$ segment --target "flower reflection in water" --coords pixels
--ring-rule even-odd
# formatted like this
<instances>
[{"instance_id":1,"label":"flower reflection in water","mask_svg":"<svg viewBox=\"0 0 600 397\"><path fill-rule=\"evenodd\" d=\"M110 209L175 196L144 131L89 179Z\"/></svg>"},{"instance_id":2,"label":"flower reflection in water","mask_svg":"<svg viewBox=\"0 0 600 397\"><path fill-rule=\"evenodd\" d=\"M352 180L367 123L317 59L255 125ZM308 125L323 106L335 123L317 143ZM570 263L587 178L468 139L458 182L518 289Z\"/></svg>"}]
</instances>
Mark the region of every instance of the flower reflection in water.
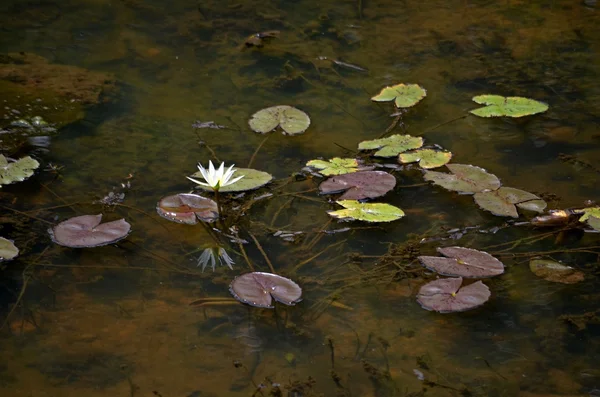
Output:
<instances>
[{"instance_id":1,"label":"flower reflection in water","mask_svg":"<svg viewBox=\"0 0 600 397\"><path fill-rule=\"evenodd\" d=\"M197 266L202 266L202 271L204 271L207 265L210 263L213 271L215 271L217 262L217 258L220 265L225 265L231 269L233 269L232 265L235 263L223 247L211 247L205 249L199 257L197 262Z\"/></svg>"}]
</instances>

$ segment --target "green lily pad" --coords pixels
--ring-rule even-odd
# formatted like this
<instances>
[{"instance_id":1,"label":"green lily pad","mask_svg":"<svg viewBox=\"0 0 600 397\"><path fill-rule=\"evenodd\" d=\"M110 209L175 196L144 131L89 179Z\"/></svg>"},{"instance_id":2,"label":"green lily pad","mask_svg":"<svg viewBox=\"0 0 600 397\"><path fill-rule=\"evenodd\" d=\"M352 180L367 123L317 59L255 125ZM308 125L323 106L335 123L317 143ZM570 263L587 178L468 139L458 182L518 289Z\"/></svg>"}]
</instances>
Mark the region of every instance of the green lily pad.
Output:
<instances>
[{"instance_id":1,"label":"green lily pad","mask_svg":"<svg viewBox=\"0 0 600 397\"><path fill-rule=\"evenodd\" d=\"M474 200L481 208L490 212L495 215L502 216L509 216L514 218L518 218L517 207L528 210L538 212L542 212L546 206L546 202L534 194L518 189L507 187L501 187L494 191L477 192L474 196Z\"/></svg>"},{"instance_id":2,"label":"green lily pad","mask_svg":"<svg viewBox=\"0 0 600 397\"><path fill-rule=\"evenodd\" d=\"M419 137L415 137L408 135L401 135L397 134L388 137L360 142L358 146L359 150L369 150L380 149L373 155L380 157L392 157L409 150L420 148L423 144L423 138Z\"/></svg>"},{"instance_id":3,"label":"green lily pad","mask_svg":"<svg viewBox=\"0 0 600 397\"><path fill-rule=\"evenodd\" d=\"M24 157L14 162L9 162L4 155L0 155L0 186L22 181L32 176L34 172L39 166L39 162L29 156Z\"/></svg>"},{"instance_id":4,"label":"green lily pad","mask_svg":"<svg viewBox=\"0 0 600 397\"><path fill-rule=\"evenodd\" d=\"M388 222L396 220L404 216L405 214L401 209L392 205L383 203L362 203L356 200L340 200L336 202L344 207L346 209L334 211L328 211L328 214L335 218L346 220L359 220L369 222Z\"/></svg>"},{"instance_id":5,"label":"green lily pad","mask_svg":"<svg viewBox=\"0 0 600 397\"><path fill-rule=\"evenodd\" d=\"M598 218L594 216L590 216L587 220L587 224L595 230L598 231L600 231L600 218Z\"/></svg>"},{"instance_id":6,"label":"green lily pad","mask_svg":"<svg viewBox=\"0 0 600 397\"><path fill-rule=\"evenodd\" d=\"M581 222L585 222L591 217L600 218L600 207L590 207L588 208L584 208L578 211L579 212L584 214L579 218L580 223Z\"/></svg>"},{"instance_id":7,"label":"green lily pad","mask_svg":"<svg viewBox=\"0 0 600 397\"><path fill-rule=\"evenodd\" d=\"M500 181L495 175L487 173L484 169L473 165L455 164L447 164L446 166L451 172L451 174L433 171L425 171L424 179L430 181L449 190L465 193L473 193L482 192L486 190L497 190L501 185Z\"/></svg>"},{"instance_id":8,"label":"green lily pad","mask_svg":"<svg viewBox=\"0 0 600 397\"><path fill-rule=\"evenodd\" d=\"M452 153L446 151L442 151L430 149L420 149L413 151L399 154L399 161L402 163L407 163L418 162L421 168L428 169L440 167L448 163L452 157Z\"/></svg>"},{"instance_id":9,"label":"green lily pad","mask_svg":"<svg viewBox=\"0 0 600 397\"><path fill-rule=\"evenodd\" d=\"M281 105L263 109L253 114L249 121L249 125L252 130L259 133L264 134L274 130L280 126L284 135L296 135L305 132L308 128L310 124L310 118L305 112L293 107L285 105Z\"/></svg>"},{"instance_id":10,"label":"green lily pad","mask_svg":"<svg viewBox=\"0 0 600 397\"><path fill-rule=\"evenodd\" d=\"M230 185L225 186L219 189L219 192L225 193L230 192L238 192L256 189L265 185L270 182L274 177L270 174L259 170L244 168L235 168L235 177L243 175L244 177L238 181ZM207 191L212 191L212 188L200 185L195 187ZM203 177L200 171L199 171L190 176L194 178L201 178Z\"/></svg>"},{"instance_id":11,"label":"green lily pad","mask_svg":"<svg viewBox=\"0 0 600 397\"><path fill-rule=\"evenodd\" d=\"M357 160L353 158L341 158L337 157L328 161L320 160L311 160L306 163L307 166L312 167L318 169L320 174L327 176L334 175L339 175L356 172L358 171L359 164Z\"/></svg>"},{"instance_id":12,"label":"green lily pad","mask_svg":"<svg viewBox=\"0 0 600 397\"><path fill-rule=\"evenodd\" d=\"M566 284L572 284L580 282L584 280L584 274L581 272L571 267L552 260L536 259L530 261L529 268L535 275L548 281Z\"/></svg>"},{"instance_id":13,"label":"green lily pad","mask_svg":"<svg viewBox=\"0 0 600 397\"><path fill-rule=\"evenodd\" d=\"M499 117L503 116L514 117L521 117L544 112L548 109L548 105L542 102L527 98L521 97L505 97L497 95L480 95L472 98L473 101L479 104L487 105L487 106L470 111L473 114L482 117Z\"/></svg>"},{"instance_id":14,"label":"green lily pad","mask_svg":"<svg viewBox=\"0 0 600 397\"><path fill-rule=\"evenodd\" d=\"M398 84L393 86L389 86L382 89L379 94L371 98L374 101L383 102L395 100L396 107L401 108L407 108L415 105L426 96L426 90L417 84Z\"/></svg>"},{"instance_id":15,"label":"green lily pad","mask_svg":"<svg viewBox=\"0 0 600 397\"><path fill-rule=\"evenodd\" d=\"M0 237L0 261L9 260L15 258L19 254L19 250L12 241L2 237Z\"/></svg>"}]
</instances>

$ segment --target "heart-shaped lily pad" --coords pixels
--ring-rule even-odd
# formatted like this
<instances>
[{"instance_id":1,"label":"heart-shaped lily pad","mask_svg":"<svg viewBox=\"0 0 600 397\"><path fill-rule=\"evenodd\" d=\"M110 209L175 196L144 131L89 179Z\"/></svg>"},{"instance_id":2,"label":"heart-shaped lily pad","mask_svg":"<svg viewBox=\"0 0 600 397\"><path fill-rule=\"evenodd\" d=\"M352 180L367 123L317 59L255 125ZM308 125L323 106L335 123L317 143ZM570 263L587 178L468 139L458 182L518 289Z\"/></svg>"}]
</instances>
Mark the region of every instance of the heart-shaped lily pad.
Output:
<instances>
[{"instance_id":1,"label":"heart-shaped lily pad","mask_svg":"<svg viewBox=\"0 0 600 397\"><path fill-rule=\"evenodd\" d=\"M440 167L448 163L451 159L452 153L444 151L429 149L420 149L413 151L399 154L399 162L406 163L418 162L421 168L428 169Z\"/></svg>"},{"instance_id":2,"label":"heart-shaped lily pad","mask_svg":"<svg viewBox=\"0 0 600 397\"><path fill-rule=\"evenodd\" d=\"M419 137L415 137L408 135L401 135L397 134L388 137L360 142L358 148L360 150L369 150L380 149L373 154L378 157L392 157L409 150L420 148L423 144L423 138Z\"/></svg>"},{"instance_id":3,"label":"heart-shaped lily pad","mask_svg":"<svg viewBox=\"0 0 600 397\"><path fill-rule=\"evenodd\" d=\"M219 216L217 203L210 199L194 194L182 193L165 197L158 202L156 209L158 214L164 218L174 222L195 225L199 220L205 222L214 222Z\"/></svg>"},{"instance_id":4,"label":"heart-shaped lily pad","mask_svg":"<svg viewBox=\"0 0 600 397\"><path fill-rule=\"evenodd\" d=\"M230 285L230 291L234 298L241 302L252 306L264 308L273 308L273 299L281 303L288 305L294 305L301 300L302 292L301 287L293 281L289 279L275 274L262 272L254 272L244 274L235 278Z\"/></svg>"},{"instance_id":5,"label":"heart-shaped lily pad","mask_svg":"<svg viewBox=\"0 0 600 397\"><path fill-rule=\"evenodd\" d=\"M472 309L482 305L488 300L491 295L489 288L479 280L462 288L460 288L464 279L460 278L451 278L439 279L428 283L421 287L417 296L417 301L424 309L443 313L460 312Z\"/></svg>"},{"instance_id":6,"label":"heart-shaped lily pad","mask_svg":"<svg viewBox=\"0 0 600 397\"><path fill-rule=\"evenodd\" d=\"M328 161L320 160L311 160L306 163L307 166L312 167L318 169L320 174L327 176L334 175L339 175L351 173L359 171L359 164L357 160L353 158L342 158L336 157Z\"/></svg>"},{"instance_id":7,"label":"heart-shaped lily pad","mask_svg":"<svg viewBox=\"0 0 600 397\"><path fill-rule=\"evenodd\" d=\"M548 281L566 284L572 284L580 282L584 280L584 274L571 267L552 260L536 259L530 261L529 268L535 275Z\"/></svg>"},{"instance_id":8,"label":"heart-shaped lily pad","mask_svg":"<svg viewBox=\"0 0 600 397\"><path fill-rule=\"evenodd\" d=\"M504 267L503 263L488 253L472 249L461 247L447 247L443 248L437 248L437 251L447 257L421 256L418 258L425 267L442 275L459 277L474 278L481 278L497 276L504 272Z\"/></svg>"},{"instance_id":9,"label":"heart-shaped lily pad","mask_svg":"<svg viewBox=\"0 0 600 397\"><path fill-rule=\"evenodd\" d=\"M393 86L389 86L382 89L379 94L371 98L374 101L382 102L394 100L397 108L407 108L415 105L426 96L426 90L417 84L398 84Z\"/></svg>"},{"instance_id":10,"label":"heart-shaped lily pad","mask_svg":"<svg viewBox=\"0 0 600 397\"><path fill-rule=\"evenodd\" d=\"M4 155L0 155L0 186L22 181L32 176L34 172L40 165L38 161L28 156L26 156L14 162L9 162Z\"/></svg>"},{"instance_id":11,"label":"heart-shaped lily pad","mask_svg":"<svg viewBox=\"0 0 600 397\"><path fill-rule=\"evenodd\" d=\"M360 200L368 198L374 198L382 196L393 189L396 183L396 178L392 175L383 171L363 171L347 174L334 176L329 178L320 184L319 189L322 194L334 194L344 191L346 192L338 199L343 200Z\"/></svg>"},{"instance_id":12,"label":"heart-shaped lily pad","mask_svg":"<svg viewBox=\"0 0 600 397\"><path fill-rule=\"evenodd\" d=\"M131 226L124 219L100 224L102 218L102 214L96 215L86 215L74 217L60 223L53 228L48 230L53 241L60 245L73 248L96 247L111 244L120 241L129 234Z\"/></svg>"},{"instance_id":13,"label":"heart-shaped lily pad","mask_svg":"<svg viewBox=\"0 0 600 397\"><path fill-rule=\"evenodd\" d=\"M0 237L0 261L8 260L12 259L19 255L19 250L12 241L2 237Z\"/></svg>"},{"instance_id":14,"label":"heart-shaped lily pad","mask_svg":"<svg viewBox=\"0 0 600 397\"><path fill-rule=\"evenodd\" d=\"M329 215L335 218L343 220L357 220L371 222L389 222L399 219L406 214L399 208L389 204L381 203L362 203L356 200L340 200L335 202L341 205L346 209L333 211L328 211Z\"/></svg>"},{"instance_id":15,"label":"heart-shaped lily pad","mask_svg":"<svg viewBox=\"0 0 600 397\"><path fill-rule=\"evenodd\" d=\"M518 218L517 207L528 210L538 212L542 212L546 206L546 202L534 194L518 189L507 187L500 187L499 189L492 191L479 192L474 195L475 202L483 209L491 212L492 214L500 216L509 216L514 218Z\"/></svg>"},{"instance_id":16,"label":"heart-shaped lily pad","mask_svg":"<svg viewBox=\"0 0 600 397\"><path fill-rule=\"evenodd\" d=\"M252 190L263 186L270 182L273 178L271 174L258 170L246 168L235 168L235 177L242 176L244 177L232 184L220 188L219 193L238 192ZM196 188L206 191L212 191L212 188L201 185L196 186ZM204 178L200 171L199 171L190 176L193 178Z\"/></svg>"},{"instance_id":17,"label":"heart-shaped lily pad","mask_svg":"<svg viewBox=\"0 0 600 397\"><path fill-rule=\"evenodd\" d=\"M548 108L548 104L531 99L520 97L505 97L497 95L480 95L472 98L473 101L479 104L487 105L487 106L470 111L473 114L482 117L499 117L503 116L514 117L520 117L545 112Z\"/></svg>"},{"instance_id":18,"label":"heart-shaped lily pad","mask_svg":"<svg viewBox=\"0 0 600 397\"><path fill-rule=\"evenodd\" d=\"M465 193L475 193L487 190L496 190L501 186L501 182L495 175L487 173L484 169L473 165L457 164L447 164L446 167L452 172L450 174L434 171L425 171L424 177L426 181L430 181L449 190Z\"/></svg>"},{"instance_id":19,"label":"heart-shaped lily pad","mask_svg":"<svg viewBox=\"0 0 600 397\"><path fill-rule=\"evenodd\" d=\"M308 128L310 124L310 118L305 112L293 107L285 105L281 105L263 109L253 114L249 122L249 126L253 131L264 134L274 130L280 126L284 135L296 135L305 132Z\"/></svg>"}]
</instances>

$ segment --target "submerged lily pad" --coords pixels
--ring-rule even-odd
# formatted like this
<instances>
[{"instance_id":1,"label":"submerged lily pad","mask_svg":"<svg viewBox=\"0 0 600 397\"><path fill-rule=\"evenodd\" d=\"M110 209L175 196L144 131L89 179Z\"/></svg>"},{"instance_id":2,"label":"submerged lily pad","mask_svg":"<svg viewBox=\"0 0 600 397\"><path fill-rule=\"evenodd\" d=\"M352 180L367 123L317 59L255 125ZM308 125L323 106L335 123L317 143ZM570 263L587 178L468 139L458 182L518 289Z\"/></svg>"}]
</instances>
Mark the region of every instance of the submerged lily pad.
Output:
<instances>
[{"instance_id":1,"label":"submerged lily pad","mask_svg":"<svg viewBox=\"0 0 600 397\"><path fill-rule=\"evenodd\" d=\"M426 90L417 84L398 84L393 86L389 86L382 89L379 94L371 98L374 101L382 102L394 100L397 108L407 108L415 105L426 96Z\"/></svg>"},{"instance_id":2,"label":"submerged lily pad","mask_svg":"<svg viewBox=\"0 0 600 397\"><path fill-rule=\"evenodd\" d=\"M528 210L538 212L542 212L546 206L546 202L534 194L518 189L507 187L501 187L494 191L479 192L474 195L474 200L481 208L491 212L492 214L500 216L509 216L514 218L518 218L517 207Z\"/></svg>"},{"instance_id":3,"label":"submerged lily pad","mask_svg":"<svg viewBox=\"0 0 600 397\"><path fill-rule=\"evenodd\" d=\"M368 198L374 198L382 196L393 189L396 183L396 178L392 175L383 171L363 171L347 174L334 176L329 178L320 184L319 189L322 194L334 194L344 191L346 192L338 199L343 200L360 200Z\"/></svg>"},{"instance_id":4,"label":"submerged lily pad","mask_svg":"<svg viewBox=\"0 0 600 397\"><path fill-rule=\"evenodd\" d=\"M355 200L341 200L336 202L344 207L346 209L334 211L328 211L328 214L333 217L344 220L358 220L370 222L389 222L399 219L405 215L401 209L392 205L383 203L361 203Z\"/></svg>"},{"instance_id":5,"label":"submerged lily pad","mask_svg":"<svg viewBox=\"0 0 600 397\"><path fill-rule=\"evenodd\" d=\"M484 169L473 165L455 164L447 164L446 167L452 172L450 174L434 171L425 171L424 179L430 181L449 190L465 193L475 193L487 190L497 190L501 185L500 181L495 175L487 173Z\"/></svg>"},{"instance_id":6,"label":"submerged lily pad","mask_svg":"<svg viewBox=\"0 0 600 397\"><path fill-rule=\"evenodd\" d=\"M417 257L425 267L442 275L469 278L483 278L496 276L504 273L504 265L500 260L485 252L462 247L447 247L443 248L437 248L437 251L447 257L421 256Z\"/></svg>"},{"instance_id":7,"label":"submerged lily pad","mask_svg":"<svg viewBox=\"0 0 600 397\"><path fill-rule=\"evenodd\" d=\"M222 193L246 191L256 189L265 185L273 179L273 176L269 173L253 169L245 168L235 168L235 176L238 177L243 175L243 178L233 184L222 187L218 191ZM196 188L212 192L212 188L201 185L197 185ZM194 178L203 178L203 174L199 171L190 176Z\"/></svg>"},{"instance_id":8,"label":"submerged lily pad","mask_svg":"<svg viewBox=\"0 0 600 397\"><path fill-rule=\"evenodd\" d=\"M262 272L253 272L244 274L235 278L230 285L230 291L234 298L241 302L252 306L264 308L273 308L272 299L287 305L294 305L301 300L302 291L301 287L293 281L287 278L275 274Z\"/></svg>"},{"instance_id":9,"label":"submerged lily pad","mask_svg":"<svg viewBox=\"0 0 600 397\"><path fill-rule=\"evenodd\" d=\"M198 220L205 222L214 222L219 216L217 203L210 199L194 194L182 193L165 197L158 202L156 209L158 214L164 218L174 222L193 225L198 223Z\"/></svg>"},{"instance_id":10,"label":"submerged lily pad","mask_svg":"<svg viewBox=\"0 0 600 397\"><path fill-rule=\"evenodd\" d=\"M305 132L308 128L310 124L310 118L305 112L293 107L285 105L281 105L263 109L253 114L249 122L249 126L253 131L264 134L274 130L279 126L282 130L284 135L296 135Z\"/></svg>"},{"instance_id":11,"label":"submerged lily pad","mask_svg":"<svg viewBox=\"0 0 600 397\"><path fill-rule=\"evenodd\" d=\"M48 230L53 241L58 244L64 246L74 248L96 247L115 243L123 239L129 234L131 226L124 219L100 224L102 218L102 214L96 215L86 215L74 217L60 223L53 228Z\"/></svg>"},{"instance_id":12,"label":"submerged lily pad","mask_svg":"<svg viewBox=\"0 0 600 397\"><path fill-rule=\"evenodd\" d=\"M535 259L530 261L529 268L535 275L548 281L566 284L572 284L580 282L584 280L584 274L569 266L566 266L556 261L540 259Z\"/></svg>"},{"instance_id":13,"label":"submerged lily pad","mask_svg":"<svg viewBox=\"0 0 600 397\"><path fill-rule=\"evenodd\" d=\"M514 117L520 117L545 112L548 108L547 104L532 99L521 97L505 97L497 95L480 95L472 98L473 101L479 104L487 105L487 106L470 111L473 114L482 117L499 117L503 116Z\"/></svg>"},{"instance_id":14,"label":"submerged lily pad","mask_svg":"<svg viewBox=\"0 0 600 397\"><path fill-rule=\"evenodd\" d=\"M358 171L359 164L357 160L353 158L341 158L337 157L328 161L320 160L311 160L306 163L307 166L312 167L318 169L320 174L327 176L334 175L339 175L356 172Z\"/></svg>"},{"instance_id":15,"label":"submerged lily pad","mask_svg":"<svg viewBox=\"0 0 600 397\"><path fill-rule=\"evenodd\" d=\"M435 280L426 284L420 288L417 298L418 303L425 309L442 313L460 312L472 309L482 305L488 300L491 295L489 288L479 280L462 288L460 288L464 279L460 278L448 278Z\"/></svg>"},{"instance_id":16,"label":"submerged lily pad","mask_svg":"<svg viewBox=\"0 0 600 397\"><path fill-rule=\"evenodd\" d=\"M359 143L358 150L369 150L380 149L373 154L378 157L392 157L409 150L420 148L423 144L423 138L419 137L415 137L408 135L401 135L397 134L384 138L364 141Z\"/></svg>"},{"instance_id":17,"label":"submerged lily pad","mask_svg":"<svg viewBox=\"0 0 600 397\"><path fill-rule=\"evenodd\" d=\"M420 149L413 151L399 154L399 161L402 163L407 163L418 162L421 168L428 169L440 167L448 163L451 159L452 153L446 151L442 151L430 149Z\"/></svg>"},{"instance_id":18,"label":"submerged lily pad","mask_svg":"<svg viewBox=\"0 0 600 397\"><path fill-rule=\"evenodd\" d=\"M9 162L4 155L0 155L0 186L22 181L32 176L34 172L40 165L38 161L28 156L26 156L14 162Z\"/></svg>"},{"instance_id":19,"label":"submerged lily pad","mask_svg":"<svg viewBox=\"0 0 600 397\"><path fill-rule=\"evenodd\" d=\"M2 237L0 237L0 261L8 260L12 259L19 255L19 250L12 241Z\"/></svg>"}]
</instances>

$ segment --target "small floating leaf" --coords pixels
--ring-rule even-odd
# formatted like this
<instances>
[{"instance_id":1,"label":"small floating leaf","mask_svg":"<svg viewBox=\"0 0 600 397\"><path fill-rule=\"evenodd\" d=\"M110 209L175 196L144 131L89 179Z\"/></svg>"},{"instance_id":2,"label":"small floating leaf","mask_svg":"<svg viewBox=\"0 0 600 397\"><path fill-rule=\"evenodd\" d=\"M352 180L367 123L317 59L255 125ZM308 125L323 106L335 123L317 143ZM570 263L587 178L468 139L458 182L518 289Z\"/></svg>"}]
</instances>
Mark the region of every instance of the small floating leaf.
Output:
<instances>
[{"instance_id":1,"label":"small floating leaf","mask_svg":"<svg viewBox=\"0 0 600 397\"><path fill-rule=\"evenodd\" d=\"M86 215L74 217L60 223L53 228L48 230L53 241L60 245L73 248L96 247L115 243L123 239L129 234L131 226L124 219L100 224L102 218L102 214L96 215Z\"/></svg>"},{"instance_id":2,"label":"small floating leaf","mask_svg":"<svg viewBox=\"0 0 600 397\"><path fill-rule=\"evenodd\" d=\"M14 162L9 162L4 155L0 155L0 186L22 181L32 176L34 172L40 165L38 161L28 156L26 156Z\"/></svg>"},{"instance_id":3,"label":"small floating leaf","mask_svg":"<svg viewBox=\"0 0 600 397\"><path fill-rule=\"evenodd\" d=\"M273 308L272 299L287 305L294 305L301 300L302 290L300 286L290 279L272 273L256 272L244 274L235 278L230 285L230 291L234 298L241 302L252 306L266 308Z\"/></svg>"},{"instance_id":4,"label":"small floating leaf","mask_svg":"<svg viewBox=\"0 0 600 397\"><path fill-rule=\"evenodd\" d=\"M364 141L359 143L358 150L367 150L380 149L373 155L380 157L392 157L409 150L420 148L423 144L423 138L419 137L415 137L408 135L401 135L397 134L384 138Z\"/></svg>"},{"instance_id":5,"label":"small floating leaf","mask_svg":"<svg viewBox=\"0 0 600 397\"><path fill-rule=\"evenodd\" d=\"M446 166L451 172L451 174L443 173L435 171L425 171L424 179L430 181L449 190L456 191L463 193L475 193L487 190L495 190L499 188L501 184L499 179L495 175L487 173L484 169L473 165L455 164L447 164Z\"/></svg>"},{"instance_id":6,"label":"small floating leaf","mask_svg":"<svg viewBox=\"0 0 600 397\"><path fill-rule=\"evenodd\" d=\"M218 206L213 200L194 194L183 193L164 197L158 203L156 209L158 214L164 218L174 222L188 224L192 225L197 224L199 220L206 222L214 222L218 217Z\"/></svg>"},{"instance_id":7,"label":"small floating leaf","mask_svg":"<svg viewBox=\"0 0 600 397\"><path fill-rule=\"evenodd\" d=\"M264 134L274 130L280 125L284 135L296 135L305 132L308 128L310 124L310 118L305 112L293 107L285 105L281 105L263 109L253 114L249 122L249 126L253 131Z\"/></svg>"},{"instance_id":8,"label":"small floating leaf","mask_svg":"<svg viewBox=\"0 0 600 397\"><path fill-rule=\"evenodd\" d=\"M463 279L459 278L448 278L435 280L426 284L420 288L417 298L418 303L425 309L442 313L456 312L460 312L472 309L480 306L488 300L491 294L489 288L480 281L468 285L460 289Z\"/></svg>"},{"instance_id":9,"label":"small floating leaf","mask_svg":"<svg viewBox=\"0 0 600 397\"><path fill-rule=\"evenodd\" d=\"M492 277L504 273L504 267L503 263L491 255L485 252L462 247L446 247L444 248L437 248L437 251L446 257L423 256L417 257L425 267L442 275L448 276L472 278L479 278Z\"/></svg>"},{"instance_id":10,"label":"small floating leaf","mask_svg":"<svg viewBox=\"0 0 600 397\"><path fill-rule=\"evenodd\" d=\"M522 190L508 187L500 187L498 190L492 191L479 192L474 195L474 200L479 206L495 215L502 216L509 216L515 218L519 217L516 206L525 209L538 212L542 212L546 206L545 201L533 194Z\"/></svg>"},{"instance_id":11,"label":"small floating leaf","mask_svg":"<svg viewBox=\"0 0 600 397\"><path fill-rule=\"evenodd\" d=\"M404 163L419 162L419 165L421 168L428 169L440 167L448 163L452 157L452 153L444 151L435 150L431 149L420 149L413 151L399 154L399 162Z\"/></svg>"},{"instance_id":12,"label":"small floating leaf","mask_svg":"<svg viewBox=\"0 0 600 397\"><path fill-rule=\"evenodd\" d=\"M473 101L479 104L487 105L486 107L480 108L470 111L473 114L482 117L499 117L504 116L515 117L520 117L545 112L548 108L548 104L531 99L520 97L505 97L497 95L480 95L472 98Z\"/></svg>"},{"instance_id":13,"label":"small floating leaf","mask_svg":"<svg viewBox=\"0 0 600 397\"><path fill-rule=\"evenodd\" d=\"M580 282L584 280L584 274L569 266L566 266L556 261L539 259L530 260L529 268L535 275L548 281L566 284L572 284Z\"/></svg>"},{"instance_id":14,"label":"small floating leaf","mask_svg":"<svg viewBox=\"0 0 600 397\"><path fill-rule=\"evenodd\" d=\"M358 171L359 164L357 160L353 158L341 158L337 157L328 161L320 160L311 160L306 163L307 166L312 167L318 169L320 174L327 176L334 175L338 175L356 172Z\"/></svg>"},{"instance_id":15,"label":"small floating leaf","mask_svg":"<svg viewBox=\"0 0 600 397\"><path fill-rule=\"evenodd\" d=\"M235 168L235 176L238 177L243 175L243 178L233 184L222 187L219 190L220 193L234 192L238 192L256 189L265 185L270 182L274 177L270 174L259 170L244 168ZM193 178L203 178L202 173L199 171L190 176ZM210 187L199 185L195 187L207 191L213 191Z\"/></svg>"},{"instance_id":16,"label":"small floating leaf","mask_svg":"<svg viewBox=\"0 0 600 397\"><path fill-rule=\"evenodd\" d=\"M0 237L0 261L8 260L12 259L19 255L19 250L12 241L2 237Z\"/></svg>"},{"instance_id":17,"label":"small floating leaf","mask_svg":"<svg viewBox=\"0 0 600 397\"><path fill-rule=\"evenodd\" d=\"M595 230L598 231L600 231L600 218L594 217L596 216L592 216L587 219L587 224Z\"/></svg>"},{"instance_id":18,"label":"small floating leaf","mask_svg":"<svg viewBox=\"0 0 600 397\"><path fill-rule=\"evenodd\" d=\"M583 214L579 219L580 222L584 222L588 220L591 216L592 217L600 218L600 207L591 207L587 208L584 208L578 211L579 213L583 213Z\"/></svg>"},{"instance_id":19,"label":"small floating leaf","mask_svg":"<svg viewBox=\"0 0 600 397\"><path fill-rule=\"evenodd\" d=\"M334 211L328 211L328 214L333 217L344 220L358 220L370 222L389 222L399 219L405 215L401 209L392 205L383 203L361 203L355 200L341 200L336 202L344 207L346 209Z\"/></svg>"},{"instance_id":20,"label":"small floating leaf","mask_svg":"<svg viewBox=\"0 0 600 397\"><path fill-rule=\"evenodd\" d=\"M401 108L407 108L415 105L426 96L426 90L417 84L398 84L393 86L389 86L382 89L379 94L371 98L374 101L382 102L395 100L396 107Z\"/></svg>"},{"instance_id":21,"label":"small floating leaf","mask_svg":"<svg viewBox=\"0 0 600 397\"><path fill-rule=\"evenodd\" d=\"M319 189L322 194L334 194L344 191L346 192L338 199L343 200L360 200L368 198L374 198L382 196L394 188L397 179L392 175L383 171L363 171L347 174L334 176L329 178L320 184Z\"/></svg>"}]
</instances>

